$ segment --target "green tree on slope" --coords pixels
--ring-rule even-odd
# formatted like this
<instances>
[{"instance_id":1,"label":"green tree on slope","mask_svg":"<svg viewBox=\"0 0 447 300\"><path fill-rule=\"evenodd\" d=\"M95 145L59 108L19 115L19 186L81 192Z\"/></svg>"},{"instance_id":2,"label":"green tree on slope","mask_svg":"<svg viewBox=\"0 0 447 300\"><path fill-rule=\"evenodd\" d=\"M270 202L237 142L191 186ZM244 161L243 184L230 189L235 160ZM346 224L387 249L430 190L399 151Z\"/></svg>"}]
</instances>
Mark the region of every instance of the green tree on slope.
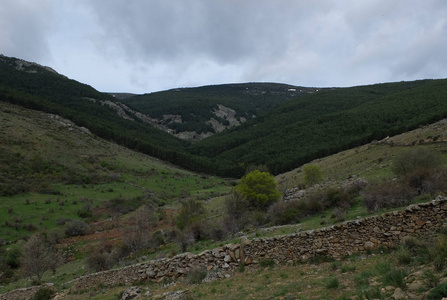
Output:
<instances>
[{"instance_id":1,"label":"green tree on slope","mask_svg":"<svg viewBox=\"0 0 447 300\"><path fill-rule=\"evenodd\" d=\"M251 209L262 210L266 211L268 207L280 199L281 194L277 187L274 177L267 172L262 172L258 170L255 170L242 177L238 185L234 187L233 191L236 195L241 196L247 200Z\"/></svg>"}]
</instances>

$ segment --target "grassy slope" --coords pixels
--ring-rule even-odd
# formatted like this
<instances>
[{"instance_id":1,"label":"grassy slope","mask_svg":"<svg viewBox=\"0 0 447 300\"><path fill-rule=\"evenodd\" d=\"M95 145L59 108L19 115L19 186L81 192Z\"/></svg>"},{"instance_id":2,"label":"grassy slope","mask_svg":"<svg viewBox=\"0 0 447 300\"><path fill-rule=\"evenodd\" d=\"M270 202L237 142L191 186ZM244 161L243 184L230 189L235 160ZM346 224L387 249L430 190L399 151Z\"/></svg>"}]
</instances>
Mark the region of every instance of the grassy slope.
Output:
<instances>
[{"instance_id":1,"label":"grassy slope","mask_svg":"<svg viewBox=\"0 0 447 300\"><path fill-rule=\"evenodd\" d=\"M67 127L47 114L22 108L8 103L2 103L0 111L0 133L2 137L0 148L3 157L12 158L9 162L0 165L0 174L5 178L9 178L12 185L30 181L35 192L0 197L0 236L7 241L14 240L24 235L29 235L33 233L23 228L30 223L38 229L54 228L59 218L77 218L77 212L87 203L98 209L98 215L94 214L93 219L102 219L112 216L113 211L100 212L104 202L114 199L121 199L130 206L141 204L145 201L152 201L159 204L169 204L188 195L202 199L227 191L226 181L219 178L199 175L180 169L150 157L106 141L89 134L83 133L73 127ZM40 168L33 165L37 156ZM15 226L5 226L5 221ZM72 177L79 178L80 182L74 181Z\"/></svg>"},{"instance_id":2,"label":"grassy slope","mask_svg":"<svg viewBox=\"0 0 447 300\"><path fill-rule=\"evenodd\" d=\"M423 258L423 252L417 257L413 257L409 263L400 262L401 252L392 250L388 252L380 250L370 254L355 254L340 261L331 261L327 262L314 260L298 265L277 265L272 268L257 266L246 267L243 272L236 272L229 278L208 283L192 284L188 283L188 278L176 281L172 286L164 283L148 283L141 286L157 295L180 290L186 291L190 299L368 299L390 299L399 284L390 279L390 271L402 270L409 274L404 281L404 291L419 299L433 287L439 279L447 276L447 272L434 270L430 262ZM325 180L341 181L352 175L361 176L372 180L392 176L390 169L393 157L413 147L426 147L441 154L447 162L447 119L385 140L380 143L369 144L332 155L312 162L321 166L325 172ZM332 212L328 211L321 215L310 218L295 226L288 226L267 232L259 230L247 235L259 237L290 233L299 228L306 230L335 224L337 220L329 218ZM94 299L112 299L127 287L113 287L109 289L101 288L90 292ZM303 182L301 169L296 170L277 176L277 181L289 181L289 187ZM347 220L367 215L363 207L357 205L347 214ZM67 296L67 299L80 299L87 294ZM431 272L434 276L425 275ZM433 144L433 136L437 141ZM338 280L338 284L330 284ZM214 207L219 205L214 203Z\"/></svg>"},{"instance_id":3,"label":"grassy slope","mask_svg":"<svg viewBox=\"0 0 447 300\"><path fill-rule=\"evenodd\" d=\"M384 280L383 266L405 268L410 274L430 267L414 260L411 264L404 266L398 265L395 253L382 253L378 252L371 255L353 256L344 259L340 262L323 262L313 261L295 266L280 265L272 268L256 266L248 268L242 273L237 272L231 278L193 286L182 279L171 286L164 283L143 283L141 288L148 289L158 295L168 291L187 290L191 299L343 299L349 297L363 295L369 292L377 296L377 292L392 284ZM389 167L394 156L407 150L411 145L423 142L427 143L415 147L429 147L445 156L447 138L444 134L447 128L447 122L443 121L435 124L423 127L408 133L393 137L379 144L370 144L333 155L313 162L320 165L324 170L327 180L341 181L350 175L363 176L370 179L386 177L391 174ZM123 168L152 168L156 166L166 170L171 170L168 166L138 154L126 151L116 151L122 147L108 144L101 151L108 149L117 153L107 162L114 162L117 171ZM115 299L126 287L118 286L109 288L104 287L78 294L67 294L61 299ZM55 275L47 273L43 279L47 282L55 282L60 284L84 273L81 262L77 260L60 268ZM299 227L306 229L321 227L322 216L317 216L304 221L297 226L286 227L269 232L257 231L252 234L258 237L289 233ZM28 111L12 106L6 109L19 113L23 121L31 122L32 116L26 116L25 112L44 122L46 130L51 127L42 114ZM302 182L302 175L299 169L276 177L279 182L289 181L290 186ZM346 217L350 219L367 213L360 207L355 207ZM333 224L336 220L328 218L332 212L325 212L326 226ZM430 288L423 283L419 290L412 292L420 295ZM4 291L27 284L25 280L7 287ZM380 294L384 299L392 296L393 288ZM199 245L197 251L216 246L216 244ZM329 287L330 282L335 277L339 282L338 287ZM72 186L73 191L78 192L91 189ZM217 210L220 204L212 201L208 204ZM446 274L435 272L436 276L441 277ZM2 119L7 120L3 108ZM435 136L438 143L432 143ZM407 284L415 279L409 278Z\"/></svg>"}]
</instances>

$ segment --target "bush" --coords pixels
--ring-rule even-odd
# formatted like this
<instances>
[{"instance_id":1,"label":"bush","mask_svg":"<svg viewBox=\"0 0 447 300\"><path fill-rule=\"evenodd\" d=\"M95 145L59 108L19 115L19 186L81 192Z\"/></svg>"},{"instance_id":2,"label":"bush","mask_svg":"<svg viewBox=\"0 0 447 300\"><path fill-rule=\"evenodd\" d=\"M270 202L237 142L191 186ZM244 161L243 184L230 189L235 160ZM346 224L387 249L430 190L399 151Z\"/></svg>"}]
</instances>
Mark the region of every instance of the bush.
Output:
<instances>
[{"instance_id":1,"label":"bush","mask_svg":"<svg viewBox=\"0 0 447 300\"><path fill-rule=\"evenodd\" d=\"M409 250L413 256L424 254L427 252L427 247L425 243L420 239L412 236L408 236L403 238L402 242L402 246Z\"/></svg>"},{"instance_id":2,"label":"bush","mask_svg":"<svg viewBox=\"0 0 447 300\"><path fill-rule=\"evenodd\" d=\"M34 295L30 300L49 300L53 299L55 292L54 290L48 287L40 287Z\"/></svg>"},{"instance_id":3,"label":"bush","mask_svg":"<svg viewBox=\"0 0 447 300\"><path fill-rule=\"evenodd\" d=\"M400 181L384 181L377 183L372 183L362 192L364 204L366 208L369 212L375 212L382 208L397 207L411 204L415 195L416 195L408 186L404 184Z\"/></svg>"},{"instance_id":4,"label":"bush","mask_svg":"<svg viewBox=\"0 0 447 300\"><path fill-rule=\"evenodd\" d=\"M202 283L203 279L207 276L207 272L206 269L197 267L196 267L194 268L193 268L187 273L186 278L187 283L192 284L198 284Z\"/></svg>"},{"instance_id":5,"label":"bush","mask_svg":"<svg viewBox=\"0 0 447 300\"><path fill-rule=\"evenodd\" d=\"M224 204L225 208L225 212L223 220L224 225L226 230L231 233L235 233L240 231L244 229L249 223L248 216L247 218L248 211L247 207L249 206L248 200L237 194L233 193L225 198Z\"/></svg>"},{"instance_id":6,"label":"bush","mask_svg":"<svg viewBox=\"0 0 447 300\"><path fill-rule=\"evenodd\" d=\"M405 269L397 268L392 268L383 276L383 280L384 284L389 285L390 285L404 289L406 287L406 283L405 278L408 274L408 273Z\"/></svg>"},{"instance_id":7,"label":"bush","mask_svg":"<svg viewBox=\"0 0 447 300\"><path fill-rule=\"evenodd\" d=\"M439 281L439 278L432 270L428 269L423 272L423 276L422 277L425 284L428 288L432 288L436 286Z\"/></svg>"},{"instance_id":8,"label":"bush","mask_svg":"<svg viewBox=\"0 0 447 300\"><path fill-rule=\"evenodd\" d=\"M306 206L304 201L296 201L286 202L282 201L274 204L270 207L267 213L267 217L269 221L276 225L294 224L300 222L302 218L306 216Z\"/></svg>"},{"instance_id":9,"label":"bush","mask_svg":"<svg viewBox=\"0 0 447 300\"><path fill-rule=\"evenodd\" d=\"M20 258L22 253L22 249L23 243L22 245L14 244L6 253L5 262L10 268L15 269L19 267L20 265Z\"/></svg>"},{"instance_id":10,"label":"bush","mask_svg":"<svg viewBox=\"0 0 447 300\"><path fill-rule=\"evenodd\" d=\"M447 297L447 283L443 283L438 285L429 292L426 299L431 300L438 300L444 298L442 297Z\"/></svg>"},{"instance_id":11,"label":"bush","mask_svg":"<svg viewBox=\"0 0 447 300\"><path fill-rule=\"evenodd\" d=\"M269 268L273 268L275 264L274 260L272 259L264 259L259 261L259 265L264 268L269 267Z\"/></svg>"},{"instance_id":12,"label":"bush","mask_svg":"<svg viewBox=\"0 0 447 300\"><path fill-rule=\"evenodd\" d=\"M111 265L111 261L108 254L106 253L97 251L92 253L87 257L86 262L87 266L91 269L96 272L104 271L110 269Z\"/></svg>"},{"instance_id":13,"label":"bush","mask_svg":"<svg viewBox=\"0 0 447 300\"><path fill-rule=\"evenodd\" d=\"M181 207L179 212L175 219L176 224L179 229L183 230L187 227L193 224L198 223L206 217L206 210L203 203L199 201L193 199L189 199L181 203Z\"/></svg>"},{"instance_id":14,"label":"bush","mask_svg":"<svg viewBox=\"0 0 447 300\"><path fill-rule=\"evenodd\" d=\"M411 172L418 168L423 168L432 169L441 166L441 160L439 155L426 149L418 147L410 150L396 157L393 163L392 168L393 172L397 175L402 176Z\"/></svg>"},{"instance_id":15,"label":"bush","mask_svg":"<svg viewBox=\"0 0 447 300\"><path fill-rule=\"evenodd\" d=\"M331 277L326 284L326 288L329 289L337 289L340 285L340 283L337 277Z\"/></svg>"},{"instance_id":16,"label":"bush","mask_svg":"<svg viewBox=\"0 0 447 300\"><path fill-rule=\"evenodd\" d=\"M48 242L53 245L59 243L60 241L64 236L64 230L59 228L56 228L48 230L45 235Z\"/></svg>"},{"instance_id":17,"label":"bush","mask_svg":"<svg viewBox=\"0 0 447 300\"><path fill-rule=\"evenodd\" d=\"M322 172L320 167L316 165L312 164L308 164L303 167L304 177L305 184L308 186L311 186L318 183L322 181L323 175L322 177Z\"/></svg>"},{"instance_id":18,"label":"bush","mask_svg":"<svg viewBox=\"0 0 447 300\"><path fill-rule=\"evenodd\" d=\"M407 265L411 263L412 261L412 254L409 249L403 246L401 246L395 253L395 255L399 264L403 265Z\"/></svg>"},{"instance_id":19,"label":"bush","mask_svg":"<svg viewBox=\"0 0 447 300\"><path fill-rule=\"evenodd\" d=\"M429 256L430 260L434 262L435 267L437 271L440 271L444 269L447 265L447 237L444 235L440 235L442 236L439 236L435 243L429 250Z\"/></svg>"},{"instance_id":20,"label":"bush","mask_svg":"<svg viewBox=\"0 0 447 300\"><path fill-rule=\"evenodd\" d=\"M84 235L88 232L89 228L89 225L85 222L81 220L73 219L65 224L65 233L67 237L80 236Z\"/></svg>"}]
</instances>

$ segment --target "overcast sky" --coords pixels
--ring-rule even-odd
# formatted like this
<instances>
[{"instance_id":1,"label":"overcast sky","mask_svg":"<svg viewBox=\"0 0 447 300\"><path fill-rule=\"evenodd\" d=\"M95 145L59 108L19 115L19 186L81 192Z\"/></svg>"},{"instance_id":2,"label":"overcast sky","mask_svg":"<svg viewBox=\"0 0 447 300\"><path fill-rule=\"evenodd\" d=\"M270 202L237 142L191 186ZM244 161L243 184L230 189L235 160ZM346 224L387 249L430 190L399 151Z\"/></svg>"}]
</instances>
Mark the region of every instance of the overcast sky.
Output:
<instances>
[{"instance_id":1,"label":"overcast sky","mask_svg":"<svg viewBox=\"0 0 447 300\"><path fill-rule=\"evenodd\" d=\"M60 73L102 91L144 93L174 88L238 82L274 82L316 87L351 86L396 81L447 77L447 0L133 0L0 0L0 53L50 66Z\"/></svg>"}]
</instances>

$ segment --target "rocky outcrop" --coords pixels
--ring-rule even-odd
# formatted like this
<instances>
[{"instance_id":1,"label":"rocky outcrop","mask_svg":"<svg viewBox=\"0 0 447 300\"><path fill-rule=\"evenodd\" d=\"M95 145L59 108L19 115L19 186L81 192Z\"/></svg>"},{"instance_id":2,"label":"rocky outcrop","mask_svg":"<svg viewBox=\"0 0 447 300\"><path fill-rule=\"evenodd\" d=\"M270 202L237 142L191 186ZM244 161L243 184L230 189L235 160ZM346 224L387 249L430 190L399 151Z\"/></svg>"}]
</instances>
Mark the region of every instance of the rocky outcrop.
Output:
<instances>
[{"instance_id":1,"label":"rocky outcrop","mask_svg":"<svg viewBox=\"0 0 447 300\"><path fill-rule=\"evenodd\" d=\"M427 203L409 206L402 211L396 211L376 216L350 221L324 228L268 238L260 238L249 240L243 237L240 244L231 244L197 254L185 253L174 257L155 260L118 269L96 273L81 277L74 281L71 290L86 289L99 285L129 284L135 282L147 280L161 280L165 277L180 277L185 275L194 268L201 268L218 271L219 276L226 277L242 263L247 265L257 263L262 260L269 259L279 263L292 263L320 255L340 257L357 252L367 251L382 247L388 247L398 244L405 236L414 235L429 235L434 233L443 223L447 216L447 198L438 197L434 200Z\"/></svg>"},{"instance_id":2,"label":"rocky outcrop","mask_svg":"<svg viewBox=\"0 0 447 300\"><path fill-rule=\"evenodd\" d=\"M208 121L206 123L212 126L214 130L218 133L221 132L227 128L228 128L241 125L242 123L246 121L246 118L242 117L238 119L236 116L236 111L223 105L219 104L217 104L217 109L214 110L214 115L219 118L225 120L229 123L227 125L223 124L214 118L212 118Z\"/></svg>"}]
</instances>

